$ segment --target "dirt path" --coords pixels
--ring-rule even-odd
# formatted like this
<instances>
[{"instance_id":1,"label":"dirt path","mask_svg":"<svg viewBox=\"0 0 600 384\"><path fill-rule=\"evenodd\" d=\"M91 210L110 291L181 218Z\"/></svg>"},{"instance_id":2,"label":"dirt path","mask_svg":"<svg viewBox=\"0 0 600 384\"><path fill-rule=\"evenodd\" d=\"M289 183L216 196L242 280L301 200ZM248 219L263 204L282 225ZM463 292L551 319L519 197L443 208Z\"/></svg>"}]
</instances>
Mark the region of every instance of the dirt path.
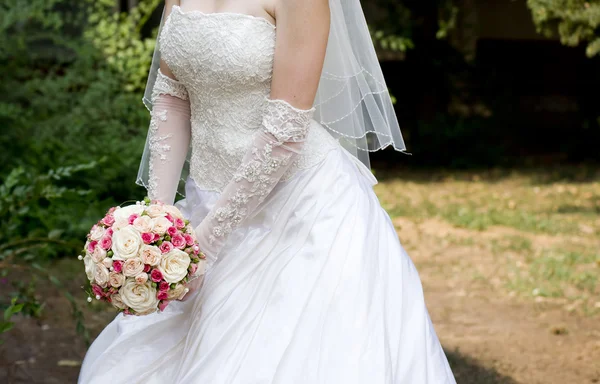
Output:
<instances>
[{"instance_id":1,"label":"dirt path","mask_svg":"<svg viewBox=\"0 0 600 384\"><path fill-rule=\"evenodd\" d=\"M499 228L473 234L466 230L454 228L436 220L428 220L418 224L407 220L395 219L400 237L408 240L403 242L417 265L423 283L429 310L439 336L453 363L458 383L584 384L600 382L600 322L597 317L589 317L565 310L564 306L550 302L512 297L494 279L500 282L498 265L489 263L489 268L479 268L477 278L473 278L472 262L485 265L493 257L476 242L467 246L450 246L442 240L449 235L482 238L486 241L506 234L506 229ZM476 377L472 376L478 372L484 372Z\"/></svg>"}]
</instances>

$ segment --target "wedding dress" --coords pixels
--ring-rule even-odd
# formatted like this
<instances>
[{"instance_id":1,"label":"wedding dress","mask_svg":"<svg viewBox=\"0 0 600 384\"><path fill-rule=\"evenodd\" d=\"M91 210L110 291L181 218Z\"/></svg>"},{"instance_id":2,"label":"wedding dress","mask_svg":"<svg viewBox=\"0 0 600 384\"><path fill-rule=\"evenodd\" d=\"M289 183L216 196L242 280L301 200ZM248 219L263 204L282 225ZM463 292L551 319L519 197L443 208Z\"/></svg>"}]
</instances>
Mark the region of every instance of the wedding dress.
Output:
<instances>
[{"instance_id":1,"label":"wedding dress","mask_svg":"<svg viewBox=\"0 0 600 384\"><path fill-rule=\"evenodd\" d=\"M296 110L287 103L269 100L275 41L275 26L265 19L244 14L185 11L175 5L160 34L161 55L179 81L160 74L153 93L158 100L153 111L150 144L155 175L166 167L181 167L185 160L185 147L191 142L190 176L186 184L186 197L176 204L195 226L209 222L207 247L215 249L202 288L185 302L172 302L164 312L140 317L119 314L94 341L85 358L79 378L79 383L116 383L365 384L443 384L455 382L425 306L421 284L416 269L399 242L394 226L371 189L377 181L366 167L342 147L308 111ZM149 194L171 200L175 192L164 185L177 184L177 177L149 179ZM167 121L188 124L188 135L164 131ZM181 108L169 107L174 99L187 101ZM222 200L233 184L233 198Z\"/></svg>"}]
</instances>

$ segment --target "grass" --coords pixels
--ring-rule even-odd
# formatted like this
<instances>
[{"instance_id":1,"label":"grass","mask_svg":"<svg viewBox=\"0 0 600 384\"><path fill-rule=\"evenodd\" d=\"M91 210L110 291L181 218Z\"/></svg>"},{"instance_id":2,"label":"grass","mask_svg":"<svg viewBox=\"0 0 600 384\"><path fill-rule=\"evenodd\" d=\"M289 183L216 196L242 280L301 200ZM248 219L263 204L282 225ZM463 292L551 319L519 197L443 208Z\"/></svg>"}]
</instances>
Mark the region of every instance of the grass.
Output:
<instances>
[{"instance_id":1,"label":"grass","mask_svg":"<svg viewBox=\"0 0 600 384\"><path fill-rule=\"evenodd\" d=\"M506 293L515 294L538 301L545 300L561 303L569 310L577 309L589 314L600 313L600 180L599 174L570 175L564 170L559 174L542 170L536 172L493 172L483 175L465 173L405 174L385 177L375 189L383 205L393 219L407 220L421 226L434 222L455 229L455 234L433 232L433 238L425 240L430 243L440 240L443 244L442 248L432 252L430 245L411 240L411 247L422 253L438 254L447 251L470 256L471 262L462 262L461 266L469 270L464 277L476 281L499 280ZM436 262L443 260L436 256Z\"/></svg>"}]
</instances>

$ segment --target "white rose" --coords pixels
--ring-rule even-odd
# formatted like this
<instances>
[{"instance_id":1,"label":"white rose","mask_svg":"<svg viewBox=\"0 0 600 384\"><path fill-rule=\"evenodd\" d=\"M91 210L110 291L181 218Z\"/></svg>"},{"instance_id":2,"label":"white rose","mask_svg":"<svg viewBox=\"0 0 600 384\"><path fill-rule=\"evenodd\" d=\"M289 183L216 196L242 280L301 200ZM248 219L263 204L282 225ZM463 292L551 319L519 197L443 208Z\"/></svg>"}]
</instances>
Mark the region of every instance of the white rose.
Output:
<instances>
[{"instance_id":1,"label":"white rose","mask_svg":"<svg viewBox=\"0 0 600 384\"><path fill-rule=\"evenodd\" d=\"M115 231L112 238L112 250L117 259L121 259L126 260L137 256L140 248L143 243L139 232L132 226L128 225L122 229Z\"/></svg>"},{"instance_id":2,"label":"white rose","mask_svg":"<svg viewBox=\"0 0 600 384\"><path fill-rule=\"evenodd\" d=\"M116 294L111 295L111 301L114 307L121 309L126 309L127 307L122 300L122 299L119 293L114 293Z\"/></svg>"},{"instance_id":3,"label":"white rose","mask_svg":"<svg viewBox=\"0 0 600 384\"><path fill-rule=\"evenodd\" d=\"M109 277L109 283L112 287L117 288L121 287L125 281L125 278L123 274L114 272L110 272Z\"/></svg>"},{"instance_id":4,"label":"white rose","mask_svg":"<svg viewBox=\"0 0 600 384\"><path fill-rule=\"evenodd\" d=\"M119 293L123 303L139 314L146 314L156 310L159 302L157 298L157 293L155 288L153 288L150 282L140 285L133 279L127 279L124 285L120 288Z\"/></svg>"},{"instance_id":5,"label":"white rose","mask_svg":"<svg viewBox=\"0 0 600 384\"><path fill-rule=\"evenodd\" d=\"M169 220L164 217L159 217L152 219L152 231L159 234L160 235L164 235L164 234L167 230L167 229L173 225Z\"/></svg>"},{"instance_id":6,"label":"white rose","mask_svg":"<svg viewBox=\"0 0 600 384\"><path fill-rule=\"evenodd\" d=\"M160 263L158 269L163 275L165 281L169 283L177 283L183 279L187 275L188 271L187 271L190 264L190 258L188 254L176 248L165 254L164 254Z\"/></svg>"},{"instance_id":7,"label":"white rose","mask_svg":"<svg viewBox=\"0 0 600 384\"><path fill-rule=\"evenodd\" d=\"M90 255L86 254L86 255L83 259L85 268L85 272L87 276L88 280L93 281L94 279L95 272L96 266Z\"/></svg>"},{"instance_id":8,"label":"white rose","mask_svg":"<svg viewBox=\"0 0 600 384\"><path fill-rule=\"evenodd\" d=\"M166 213L171 215L171 217L176 218L178 218L184 220L183 214L181 212L177 207L170 205L166 205L165 204L164 209Z\"/></svg>"},{"instance_id":9,"label":"white rose","mask_svg":"<svg viewBox=\"0 0 600 384\"><path fill-rule=\"evenodd\" d=\"M151 221L152 219L148 216L143 215L145 216L141 216L134 220L133 224L134 228L140 232L141 233L146 233L151 232L152 228Z\"/></svg>"},{"instance_id":10,"label":"white rose","mask_svg":"<svg viewBox=\"0 0 600 384\"><path fill-rule=\"evenodd\" d=\"M107 257L102 260L102 264L107 268L110 269L112 267L113 261L110 257Z\"/></svg>"},{"instance_id":11,"label":"white rose","mask_svg":"<svg viewBox=\"0 0 600 384\"><path fill-rule=\"evenodd\" d=\"M102 262L106 257L106 251L99 246L96 246L94 250L91 255L93 261L97 263Z\"/></svg>"},{"instance_id":12,"label":"white rose","mask_svg":"<svg viewBox=\"0 0 600 384\"><path fill-rule=\"evenodd\" d=\"M144 244L141 248L140 253L140 258L144 264L148 264L152 266L157 266L160 262L162 257L162 253L158 247Z\"/></svg>"},{"instance_id":13,"label":"white rose","mask_svg":"<svg viewBox=\"0 0 600 384\"><path fill-rule=\"evenodd\" d=\"M95 266L94 281L95 279L96 284L103 288L107 287L109 278L109 272L107 268L102 264L97 263Z\"/></svg>"},{"instance_id":14,"label":"white rose","mask_svg":"<svg viewBox=\"0 0 600 384\"><path fill-rule=\"evenodd\" d=\"M101 226L97 225L94 225L91 230L90 233L90 239L94 241L97 241L101 239L104 235L106 231L106 229Z\"/></svg>"},{"instance_id":15,"label":"white rose","mask_svg":"<svg viewBox=\"0 0 600 384\"><path fill-rule=\"evenodd\" d=\"M149 205L151 206L145 208L145 212L152 218L162 217L166 216L166 213L163 205L153 204Z\"/></svg>"},{"instance_id":16,"label":"white rose","mask_svg":"<svg viewBox=\"0 0 600 384\"><path fill-rule=\"evenodd\" d=\"M135 280L137 284L145 284L148 280L148 274L143 272L135 276Z\"/></svg>"},{"instance_id":17,"label":"white rose","mask_svg":"<svg viewBox=\"0 0 600 384\"><path fill-rule=\"evenodd\" d=\"M128 221L129 217L133 214L141 215L142 214L144 210L144 206L140 205L128 205L130 206L122 207L117 207L113 214L115 221L120 221L118 220L124 219Z\"/></svg>"},{"instance_id":18,"label":"white rose","mask_svg":"<svg viewBox=\"0 0 600 384\"><path fill-rule=\"evenodd\" d=\"M116 219L112 226L113 230L120 230L130 225L128 219L125 219L121 218L117 220Z\"/></svg>"},{"instance_id":19,"label":"white rose","mask_svg":"<svg viewBox=\"0 0 600 384\"><path fill-rule=\"evenodd\" d=\"M144 265L140 259L136 257L136 258L127 259L124 263L123 266L122 271L123 275L127 276L128 277L133 277L143 272L144 268Z\"/></svg>"}]
</instances>

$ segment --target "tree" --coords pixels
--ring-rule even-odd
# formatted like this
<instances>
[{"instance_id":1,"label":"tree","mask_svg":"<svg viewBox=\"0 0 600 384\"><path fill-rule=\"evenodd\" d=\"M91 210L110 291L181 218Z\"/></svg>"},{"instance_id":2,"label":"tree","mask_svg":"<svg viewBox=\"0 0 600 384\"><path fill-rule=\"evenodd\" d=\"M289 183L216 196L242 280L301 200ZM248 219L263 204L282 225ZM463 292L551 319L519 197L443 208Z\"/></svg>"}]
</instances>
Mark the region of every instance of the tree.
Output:
<instances>
[{"instance_id":1,"label":"tree","mask_svg":"<svg viewBox=\"0 0 600 384\"><path fill-rule=\"evenodd\" d=\"M528 0L527 4L532 13L533 19L539 32L549 36L558 31L562 44L569 46L577 46L581 44L587 44L586 53L588 57L593 57L600 54L600 3L595 1L573 0Z\"/></svg>"}]
</instances>

